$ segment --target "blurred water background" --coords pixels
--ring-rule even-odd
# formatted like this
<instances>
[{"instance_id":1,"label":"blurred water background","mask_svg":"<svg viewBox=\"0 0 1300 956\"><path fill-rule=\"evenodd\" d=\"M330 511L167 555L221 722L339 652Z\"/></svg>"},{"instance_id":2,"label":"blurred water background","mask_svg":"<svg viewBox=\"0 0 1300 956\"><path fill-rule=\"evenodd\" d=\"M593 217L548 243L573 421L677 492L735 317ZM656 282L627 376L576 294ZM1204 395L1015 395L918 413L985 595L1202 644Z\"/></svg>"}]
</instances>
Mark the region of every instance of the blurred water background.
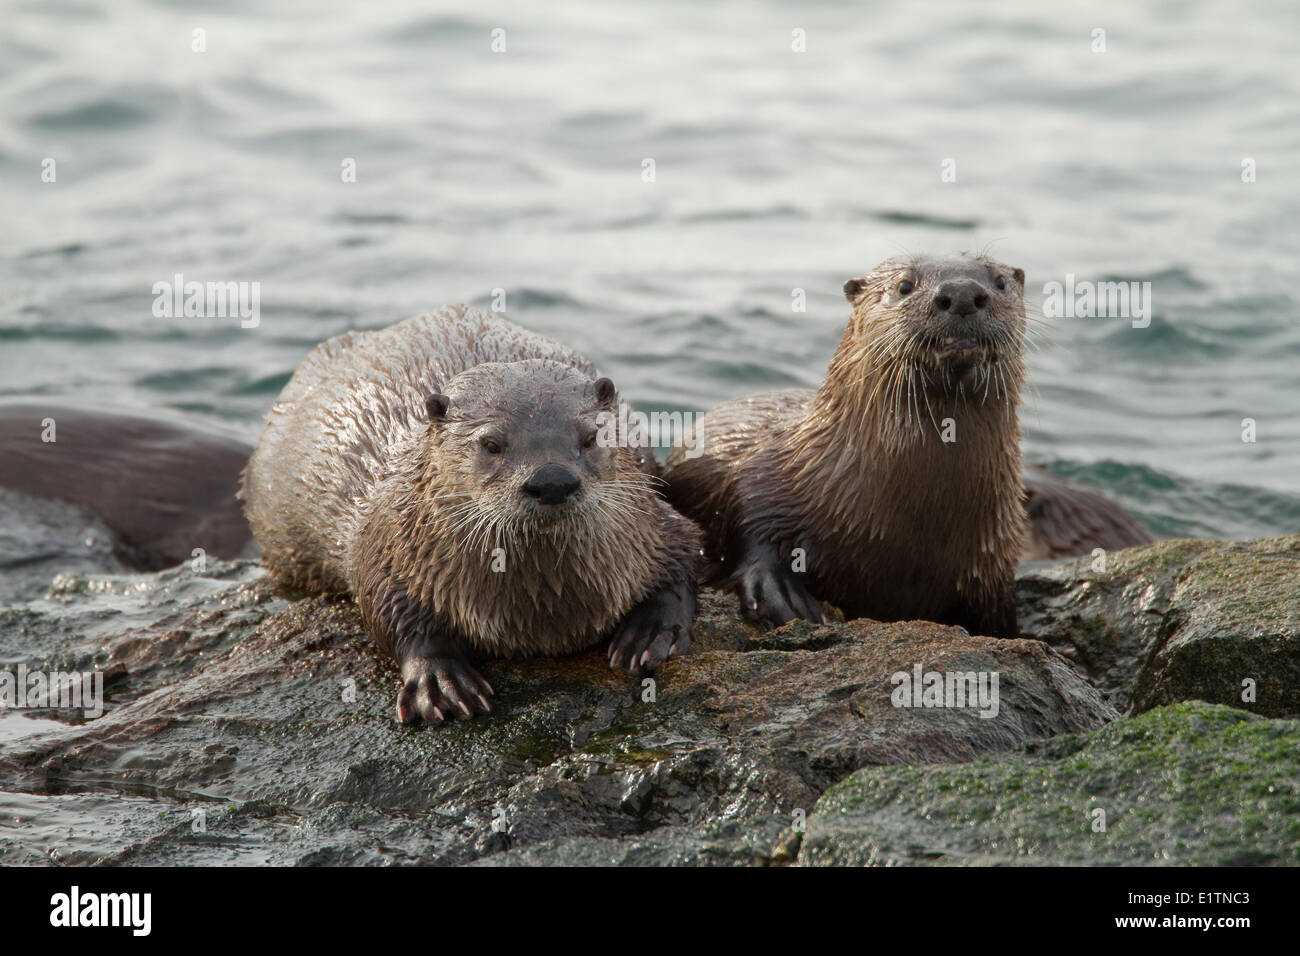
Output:
<instances>
[{"instance_id":1,"label":"blurred water background","mask_svg":"<svg viewBox=\"0 0 1300 956\"><path fill-rule=\"evenodd\" d=\"M510 318L585 351L643 408L700 409L749 391L818 383L848 316L841 283L899 252L984 250L1027 271L1033 299L1054 279L1151 281L1154 310L1147 329L1116 319L1057 319L1030 361L1036 392L1023 408L1027 456L1119 498L1161 535L1253 536L1300 530L1300 228L1300 59L1294 54L1300 10L1293 2L1147 4L654 2L450 5L383 0L351 5L253 0L9 0L0 5L0 395L174 410L224 424L254 441L264 412L299 361L319 340L350 329L378 327L450 301L486 304L501 287ZM260 282L261 320L155 317L152 286L179 273L188 280ZM1242 442L1242 419L1256 420L1257 442ZM807 312L791 310L794 288L807 290ZM1255 161L1257 182L1242 183L1244 159ZM944 160L955 160L956 182L940 179ZM655 160L655 182L642 181L644 159ZM1094 52L1094 29L1105 30L1106 52ZM343 182L344 161L355 160L356 182Z\"/></svg>"}]
</instances>

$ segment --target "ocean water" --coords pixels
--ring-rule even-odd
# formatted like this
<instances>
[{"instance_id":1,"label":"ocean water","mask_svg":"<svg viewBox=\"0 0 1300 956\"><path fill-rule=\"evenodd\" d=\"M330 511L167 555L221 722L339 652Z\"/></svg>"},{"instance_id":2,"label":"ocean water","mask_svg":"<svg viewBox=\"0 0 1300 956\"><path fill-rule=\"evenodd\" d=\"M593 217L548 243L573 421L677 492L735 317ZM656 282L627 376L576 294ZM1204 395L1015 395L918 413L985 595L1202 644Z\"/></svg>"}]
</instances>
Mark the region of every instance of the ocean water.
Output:
<instances>
[{"instance_id":1,"label":"ocean water","mask_svg":"<svg viewBox=\"0 0 1300 956\"><path fill-rule=\"evenodd\" d=\"M681 2L428 4L377 0L358 5L170 0L6 0L0 8L0 396L170 409L228 425L254 441L263 414L298 362L321 339L351 329L379 327L452 300L488 305L499 288L511 318L586 351L643 408L697 410L750 391L818 383L849 314L840 285L899 252L982 250L1026 271L1035 309L1052 280L1150 282L1151 317L1145 328L1117 318L1052 319L1031 355L1032 393L1022 411L1027 456L1118 498L1160 534L1246 537L1300 530L1300 57L1300 8L1287 0L1234 5L1207 2L1067 4ZM259 283L261 319L156 317L153 286L180 273L187 280ZM792 290L806 290L807 311L792 310ZM1242 441L1243 419L1255 421L1255 441Z\"/></svg>"}]
</instances>

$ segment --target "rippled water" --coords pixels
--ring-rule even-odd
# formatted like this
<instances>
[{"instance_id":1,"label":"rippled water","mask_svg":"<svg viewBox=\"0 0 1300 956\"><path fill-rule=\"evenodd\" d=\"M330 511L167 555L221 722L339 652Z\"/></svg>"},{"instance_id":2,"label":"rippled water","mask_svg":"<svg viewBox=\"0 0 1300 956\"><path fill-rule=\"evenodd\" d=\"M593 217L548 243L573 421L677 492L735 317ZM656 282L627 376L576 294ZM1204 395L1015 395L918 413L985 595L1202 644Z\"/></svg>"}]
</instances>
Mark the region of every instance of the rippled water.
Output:
<instances>
[{"instance_id":1,"label":"rippled water","mask_svg":"<svg viewBox=\"0 0 1300 956\"><path fill-rule=\"evenodd\" d=\"M1300 321L1296 223L1300 218L1300 61L1293 55L1300 13L1292 2L1065 5L882 4L670 3L464 5L462 12L387 0L351 5L54 0L3 4L0 38L0 284L0 395L57 395L83 403L165 406L235 424L252 440L274 395L315 342L350 328L377 327L452 300L485 304L502 287L511 318L583 349L643 406L699 409L748 391L818 382L849 313L839 286L897 252L984 249L1028 272L1031 291L1065 277L1151 281L1155 314L1145 330L1117 319L1057 320L1031 361L1037 393L1024 410L1028 455L1118 496L1162 534L1256 535L1300 529ZM189 279L261 283L261 321L155 318L152 285L179 272ZM792 289L807 289L807 313L791 311ZM1257 420L1258 441L1241 441L1242 419ZM806 30L807 52L792 52L792 30ZM1245 158L1257 163L1257 183L1241 182ZM356 160L357 182L342 182L343 160ZM957 182L941 181L943 160L956 161ZM1096 27L1106 30L1106 53L1091 51ZM506 52L491 51L493 28L504 29ZM643 159L655 160L656 182L642 182ZM55 160L56 182L41 181L45 159ZM205 30L206 52L193 52L194 30Z\"/></svg>"}]
</instances>

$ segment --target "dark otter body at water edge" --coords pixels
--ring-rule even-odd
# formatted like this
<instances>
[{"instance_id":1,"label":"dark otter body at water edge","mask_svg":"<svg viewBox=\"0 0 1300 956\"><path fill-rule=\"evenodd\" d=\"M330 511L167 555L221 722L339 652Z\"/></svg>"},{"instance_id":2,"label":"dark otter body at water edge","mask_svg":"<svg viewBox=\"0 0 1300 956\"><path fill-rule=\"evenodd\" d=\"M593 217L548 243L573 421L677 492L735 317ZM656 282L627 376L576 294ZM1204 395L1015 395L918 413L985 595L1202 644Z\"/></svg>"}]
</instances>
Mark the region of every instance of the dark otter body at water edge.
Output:
<instances>
[{"instance_id":1,"label":"dark otter body at water edge","mask_svg":"<svg viewBox=\"0 0 1300 956\"><path fill-rule=\"evenodd\" d=\"M245 441L193 421L172 420L166 415L129 410L95 409L29 399L0 406L0 486L32 496L70 502L98 516L117 538L114 550L124 563L138 570L156 570L189 560L198 548L209 557L234 558L250 547L250 534L236 499L240 472L247 461L250 447Z\"/></svg>"},{"instance_id":2,"label":"dark otter body at water edge","mask_svg":"<svg viewBox=\"0 0 1300 956\"><path fill-rule=\"evenodd\" d=\"M297 586L354 593L371 635L399 661L403 685L398 698L399 719L431 722L488 711L491 689L466 659L469 651L496 657L581 651L609 637L611 666L635 672L650 671L689 647L700 546L699 528L676 513L653 488L644 458L623 436L614 444L596 441L601 412L617 413L615 386L576 352L480 310L450 306L376 332L341 335L322 344L301 365L276 402L244 476L245 511L272 574Z\"/></svg>"},{"instance_id":3,"label":"dark otter body at water edge","mask_svg":"<svg viewBox=\"0 0 1300 956\"><path fill-rule=\"evenodd\" d=\"M1022 474L1028 513L1028 532L1021 560L1046 560L1089 554L1098 548L1111 551L1153 542L1155 538L1120 507L1098 492L1080 488L1051 473L1043 465L1029 465Z\"/></svg>"},{"instance_id":4,"label":"dark otter body at water edge","mask_svg":"<svg viewBox=\"0 0 1300 956\"><path fill-rule=\"evenodd\" d=\"M844 286L853 314L820 389L761 394L719 405L696 424L704 432L703 455L691 459L675 449L665 466L669 500L706 529L706 580L726 583L739 593L744 613L767 624L820 616L822 599L840 607L849 615L889 620L921 618L964 626L971 632L1003 637L1017 635L1013 581L1022 553L1026 522L1017 406L1024 377L1024 273L981 256L916 257L891 260Z\"/></svg>"}]
</instances>

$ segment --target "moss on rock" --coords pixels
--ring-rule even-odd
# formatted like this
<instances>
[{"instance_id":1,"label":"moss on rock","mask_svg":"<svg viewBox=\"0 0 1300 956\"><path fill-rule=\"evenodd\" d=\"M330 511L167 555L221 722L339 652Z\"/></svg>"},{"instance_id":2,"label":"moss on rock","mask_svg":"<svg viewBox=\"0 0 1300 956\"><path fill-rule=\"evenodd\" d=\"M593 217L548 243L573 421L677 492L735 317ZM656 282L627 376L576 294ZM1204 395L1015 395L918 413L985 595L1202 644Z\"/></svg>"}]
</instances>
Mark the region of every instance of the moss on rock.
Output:
<instances>
[{"instance_id":1,"label":"moss on rock","mask_svg":"<svg viewBox=\"0 0 1300 956\"><path fill-rule=\"evenodd\" d=\"M1086 735L1067 735L961 765L861 769L827 791L815 807L798 857L801 865L923 864L1226 865L1300 865L1300 721L1264 719L1223 706L1192 702L1161 707Z\"/></svg>"}]
</instances>

